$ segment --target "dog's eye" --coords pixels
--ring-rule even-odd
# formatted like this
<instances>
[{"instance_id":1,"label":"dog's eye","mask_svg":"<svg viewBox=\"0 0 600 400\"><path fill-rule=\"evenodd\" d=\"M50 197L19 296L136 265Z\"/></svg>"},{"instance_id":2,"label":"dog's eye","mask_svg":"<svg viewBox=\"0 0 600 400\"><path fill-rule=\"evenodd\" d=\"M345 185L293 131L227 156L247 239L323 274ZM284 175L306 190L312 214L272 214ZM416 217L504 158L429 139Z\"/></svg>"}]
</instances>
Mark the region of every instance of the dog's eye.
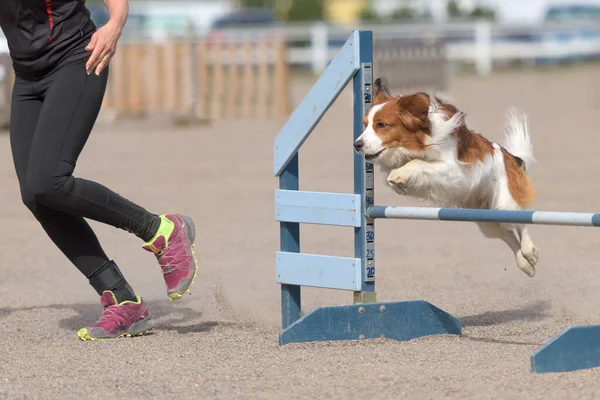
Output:
<instances>
[{"instance_id":1,"label":"dog's eye","mask_svg":"<svg viewBox=\"0 0 600 400\"><path fill-rule=\"evenodd\" d=\"M384 128L388 126L389 125L383 122L377 122L376 127L379 128Z\"/></svg>"}]
</instances>

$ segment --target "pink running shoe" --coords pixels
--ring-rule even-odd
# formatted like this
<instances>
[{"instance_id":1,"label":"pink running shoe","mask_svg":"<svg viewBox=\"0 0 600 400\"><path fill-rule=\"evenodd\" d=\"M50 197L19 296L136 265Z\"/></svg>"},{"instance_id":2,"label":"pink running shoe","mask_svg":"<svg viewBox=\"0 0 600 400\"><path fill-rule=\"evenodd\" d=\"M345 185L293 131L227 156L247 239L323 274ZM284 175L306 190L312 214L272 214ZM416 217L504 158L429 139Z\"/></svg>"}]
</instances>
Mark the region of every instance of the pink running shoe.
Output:
<instances>
[{"instance_id":1,"label":"pink running shoe","mask_svg":"<svg viewBox=\"0 0 600 400\"><path fill-rule=\"evenodd\" d=\"M197 263L194 256L195 224L193 219L187 216L175 214L160 215L162 222L155 236L148 242L143 245L144 249L154 253L161 267L166 284L168 297L172 300L177 300L182 298L189 290L194 281L197 271Z\"/></svg>"},{"instance_id":2,"label":"pink running shoe","mask_svg":"<svg viewBox=\"0 0 600 400\"><path fill-rule=\"evenodd\" d=\"M90 327L79 330L78 337L82 340L92 340L118 338L124 336L140 336L152 329L154 324L147 307L144 301L138 296L136 302L130 301L125 301L119 304L112 292L107 290L103 292L101 299L101 303L104 308L103 314L100 320Z\"/></svg>"}]
</instances>

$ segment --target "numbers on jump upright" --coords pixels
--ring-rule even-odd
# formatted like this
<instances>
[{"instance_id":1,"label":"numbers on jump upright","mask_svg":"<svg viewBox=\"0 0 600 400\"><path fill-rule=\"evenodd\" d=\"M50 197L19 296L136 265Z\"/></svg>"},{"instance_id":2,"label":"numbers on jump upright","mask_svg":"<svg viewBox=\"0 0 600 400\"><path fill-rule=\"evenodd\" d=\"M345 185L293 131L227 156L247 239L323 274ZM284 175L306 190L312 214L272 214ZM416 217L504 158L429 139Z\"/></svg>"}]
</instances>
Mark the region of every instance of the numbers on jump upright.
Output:
<instances>
[{"instance_id":1,"label":"numbers on jump upright","mask_svg":"<svg viewBox=\"0 0 600 400\"><path fill-rule=\"evenodd\" d=\"M375 280L375 257L374 240L375 236L374 229L374 220L366 215L363 222L365 227L364 235L365 247L363 272L365 281L372 282ZM363 180L364 184L363 189L364 203L363 210L374 205L374 164L370 162L365 161L363 171L364 175ZM365 115L370 108L373 100L372 86L373 78L372 63L362 63L363 101L363 111Z\"/></svg>"},{"instance_id":2,"label":"numbers on jump upright","mask_svg":"<svg viewBox=\"0 0 600 400\"><path fill-rule=\"evenodd\" d=\"M374 266L370 266L368 267L367 268L367 278L374 278L375 272L375 268Z\"/></svg>"},{"instance_id":3,"label":"numbers on jump upright","mask_svg":"<svg viewBox=\"0 0 600 400\"><path fill-rule=\"evenodd\" d=\"M374 241L374 231L368 231L366 234L366 239L369 243L370 242Z\"/></svg>"}]
</instances>

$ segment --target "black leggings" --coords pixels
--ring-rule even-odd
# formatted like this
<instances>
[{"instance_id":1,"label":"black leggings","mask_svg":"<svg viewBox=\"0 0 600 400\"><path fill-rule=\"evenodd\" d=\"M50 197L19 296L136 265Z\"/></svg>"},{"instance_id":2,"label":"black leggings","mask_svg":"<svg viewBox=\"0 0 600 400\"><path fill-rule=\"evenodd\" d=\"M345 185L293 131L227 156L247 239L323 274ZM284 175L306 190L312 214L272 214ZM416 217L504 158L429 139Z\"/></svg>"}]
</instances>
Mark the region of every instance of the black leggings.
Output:
<instances>
[{"instance_id":1,"label":"black leggings","mask_svg":"<svg viewBox=\"0 0 600 400\"><path fill-rule=\"evenodd\" d=\"M10 125L10 138L13 157L23 202L39 222L50 238L69 260L88 278L109 261L96 236L84 218L101 222L133 233L146 242L152 238L160 225L160 218L98 183L72 176L77 160L93 128L102 103L108 76L107 68L98 77L94 73L87 75L84 61L67 65L40 79L30 80L16 76L12 97Z\"/></svg>"}]
</instances>

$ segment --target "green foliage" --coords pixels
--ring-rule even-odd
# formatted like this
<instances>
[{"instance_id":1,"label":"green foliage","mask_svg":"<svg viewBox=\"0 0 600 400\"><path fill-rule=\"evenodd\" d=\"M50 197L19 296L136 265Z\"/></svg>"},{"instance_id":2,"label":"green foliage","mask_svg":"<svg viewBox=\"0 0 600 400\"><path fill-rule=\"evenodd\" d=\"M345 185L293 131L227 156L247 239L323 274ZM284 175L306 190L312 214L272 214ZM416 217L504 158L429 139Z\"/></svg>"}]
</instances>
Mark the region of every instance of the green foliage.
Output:
<instances>
[{"instance_id":1,"label":"green foliage","mask_svg":"<svg viewBox=\"0 0 600 400\"><path fill-rule=\"evenodd\" d=\"M431 19L430 14L426 12L422 14L418 14L415 10L407 7L400 8L395 10L391 15L384 17L379 16L371 7L365 6L361 11L359 15L360 22L379 22L384 23L408 21L422 21Z\"/></svg>"},{"instance_id":2,"label":"green foliage","mask_svg":"<svg viewBox=\"0 0 600 400\"><path fill-rule=\"evenodd\" d=\"M238 0L239 6L242 8L273 8L274 6L274 1L272 0Z\"/></svg>"},{"instance_id":3,"label":"green foliage","mask_svg":"<svg viewBox=\"0 0 600 400\"><path fill-rule=\"evenodd\" d=\"M362 22L371 22L376 21L380 18L379 17L372 8L368 5L367 5L360 11L359 16L359 20Z\"/></svg>"},{"instance_id":4,"label":"green foliage","mask_svg":"<svg viewBox=\"0 0 600 400\"><path fill-rule=\"evenodd\" d=\"M401 8L396 10L395 10L393 14L391 16L391 20L394 21L404 21L413 20L417 18L415 11L409 8Z\"/></svg>"},{"instance_id":5,"label":"green foliage","mask_svg":"<svg viewBox=\"0 0 600 400\"><path fill-rule=\"evenodd\" d=\"M495 14L494 10L487 8L479 6L474 8L470 15L471 19L484 19L492 21L495 20Z\"/></svg>"},{"instance_id":6,"label":"green foliage","mask_svg":"<svg viewBox=\"0 0 600 400\"><path fill-rule=\"evenodd\" d=\"M293 0L287 15L287 21L307 21L322 20L324 17L324 0Z\"/></svg>"},{"instance_id":7,"label":"green foliage","mask_svg":"<svg viewBox=\"0 0 600 400\"><path fill-rule=\"evenodd\" d=\"M462 16L462 13L456 1L454 0L449 0L447 4L447 12L449 17L453 18L457 18Z\"/></svg>"}]
</instances>

